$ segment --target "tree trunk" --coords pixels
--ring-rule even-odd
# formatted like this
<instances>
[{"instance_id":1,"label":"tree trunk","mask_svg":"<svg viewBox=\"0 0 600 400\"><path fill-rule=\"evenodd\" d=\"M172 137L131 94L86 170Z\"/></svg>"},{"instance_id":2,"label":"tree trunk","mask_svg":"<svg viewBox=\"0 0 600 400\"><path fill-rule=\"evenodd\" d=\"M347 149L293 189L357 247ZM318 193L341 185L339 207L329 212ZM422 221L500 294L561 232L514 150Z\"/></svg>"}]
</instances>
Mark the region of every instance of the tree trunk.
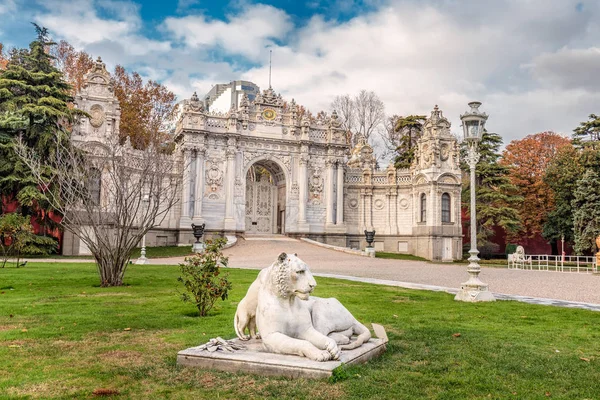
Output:
<instances>
[{"instance_id":1,"label":"tree trunk","mask_svg":"<svg viewBox=\"0 0 600 400\"><path fill-rule=\"evenodd\" d=\"M551 248L551 254L554 255L559 255L558 245L558 241L556 239L552 239L550 242Z\"/></svg>"},{"instance_id":2,"label":"tree trunk","mask_svg":"<svg viewBox=\"0 0 600 400\"><path fill-rule=\"evenodd\" d=\"M96 260L100 277L101 285L103 287L122 286L123 282L123 278L127 264L128 260L124 260L120 258L101 258Z\"/></svg>"}]
</instances>

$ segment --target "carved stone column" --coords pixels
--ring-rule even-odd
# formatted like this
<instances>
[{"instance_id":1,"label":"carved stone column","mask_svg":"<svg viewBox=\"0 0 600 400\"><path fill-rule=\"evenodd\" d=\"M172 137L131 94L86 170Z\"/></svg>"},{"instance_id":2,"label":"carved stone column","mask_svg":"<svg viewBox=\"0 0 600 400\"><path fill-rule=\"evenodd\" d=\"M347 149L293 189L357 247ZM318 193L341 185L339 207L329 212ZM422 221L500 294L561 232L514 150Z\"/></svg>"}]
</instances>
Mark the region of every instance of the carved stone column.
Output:
<instances>
[{"instance_id":1,"label":"carved stone column","mask_svg":"<svg viewBox=\"0 0 600 400\"><path fill-rule=\"evenodd\" d=\"M369 230L369 231L373 230L372 217L372 201L373 191L371 187L367 187L369 188L365 188L364 192L365 204L364 209L365 207L365 229Z\"/></svg>"},{"instance_id":2,"label":"carved stone column","mask_svg":"<svg viewBox=\"0 0 600 400\"><path fill-rule=\"evenodd\" d=\"M329 158L326 162L327 189L326 198L326 225L333 225L334 223L334 186L334 168L335 162Z\"/></svg>"},{"instance_id":3,"label":"carved stone column","mask_svg":"<svg viewBox=\"0 0 600 400\"><path fill-rule=\"evenodd\" d=\"M344 167L342 162L338 160L337 167L337 202L336 225L344 225L344 204L343 200L344 184Z\"/></svg>"},{"instance_id":4,"label":"carved stone column","mask_svg":"<svg viewBox=\"0 0 600 400\"><path fill-rule=\"evenodd\" d=\"M235 230L236 226L236 222L234 218L234 201L235 169L235 161L236 157L235 152L235 147L229 147L227 148L226 185L226 195L225 214L224 229L229 230Z\"/></svg>"},{"instance_id":5,"label":"carved stone column","mask_svg":"<svg viewBox=\"0 0 600 400\"><path fill-rule=\"evenodd\" d=\"M306 220L306 203L308 199L308 154L301 154L298 163L298 230L302 232L308 231L308 224Z\"/></svg>"},{"instance_id":6,"label":"carved stone column","mask_svg":"<svg viewBox=\"0 0 600 400\"><path fill-rule=\"evenodd\" d=\"M203 147L199 147L196 152L196 171L195 194L194 196L195 200L194 213L193 219L202 222L202 210L204 187L204 177L205 153L206 149Z\"/></svg>"},{"instance_id":7,"label":"carved stone column","mask_svg":"<svg viewBox=\"0 0 600 400\"><path fill-rule=\"evenodd\" d=\"M189 201L190 195L190 185L191 173L190 169L191 163L191 151L187 148L183 148L183 184L181 202L181 219L189 219L190 217L189 213L190 209L190 205ZM186 223L186 221L181 221L182 224Z\"/></svg>"},{"instance_id":8,"label":"carved stone column","mask_svg":"<svg viewBox=\"0 0 600 400\"><path fill-rule=\"evenodd\" d=\"M397 188L390 188L388 191L388 215L389 223L386 227L389 229L388 234L398 234L397 207Z\"/></svg>"}]
</instances>

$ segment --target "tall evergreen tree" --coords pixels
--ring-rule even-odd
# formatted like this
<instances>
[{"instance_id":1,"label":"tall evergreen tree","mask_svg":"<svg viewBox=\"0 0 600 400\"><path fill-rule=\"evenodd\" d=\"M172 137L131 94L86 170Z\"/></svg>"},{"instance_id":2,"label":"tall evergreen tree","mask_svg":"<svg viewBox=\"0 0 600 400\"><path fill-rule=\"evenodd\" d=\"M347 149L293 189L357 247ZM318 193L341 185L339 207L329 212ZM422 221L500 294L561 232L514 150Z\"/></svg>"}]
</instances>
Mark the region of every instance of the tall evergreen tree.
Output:
<instances>
[{"instance_id":1,"label":"tall evergreen tree","mask_svg":"<svg viewBox=\"0 0 600 400\"><path fill-rule=\"evenodd\" d=\"M27 167L14 151L15 140L21 140L42 157L49 157L55 149L57 142L64 142L68 140L70 127L78 110L69 108L67 104L73 100L69 94L70 86L63 80L62 73L53 66L53 57L48 53L48 49L55 44L48 38L48 30L34 24L38 36L30 45L28 50L22 49L12 52L7 68L0 72L0 192L4 198L18 200L22 215L35 215L43 225L48 205L44 203L40 190L48 190L48 187L41 187L31 174Z\"/></svg>"},{"instance_id":2,"label":"tall evergreen tree","mask_svg":"<svg viewBox=\"0 0 600 400\"><path fill-rule=\"evenodd\" d=\"M574 210L573 217L575 248L576 254L581 254L596 247L595 240L600 234L600 175L592 169L587 169L582 178L578 181L572 204Z\"/></svg>"},{"instance_id":3,"label":"tall evergreen tree","mask_svg":"<svg viewBox=\"0 0 600 400\"><path fill-rule=\"evenodd\" d=\"M396 148L395 167L398 168L410 168L415 156L415 150L416 144L421 135L422 130L426 117L423 115L410 115L405 117L399 117L396 119L394 129L398 137L398 147Z\"/></svg>"},{"instance_id":4,"label":"tall evergreen tree","mask_svg":"<svg viewBox=\"0 0 600 400\"><path fill-rule=\"evenodd\" d=\"M548 213L546 221L543 226L542 235L546 240L553 241L557 241L564 237L567 242L573 242L574 238L573 223L573 212L572 203L575 197L575 190L577 186L577 181L581 178L585 171L580 152L572 146L565 146L559 150L556 156L549 164L543 179L546 184L552 189L554 196L554 208Z\"/></svg>"},{"instance_id":5,"label":"tall evergreen tree","mask_svg":"<svg viewBox=\"0 0 600 400\"><path fill-rule=\"evenodd\" d=\"M520 220L515 206L523 199L517 193L517 188L511 182L509 176L509 167L499 164L500 156L499 149L502 144L502 139L498 134L485 131L479 146L480 159L476 167L476 178L477 182L476 193L477 201L476 205L477 217L478 247L486 245L493 234L493 228L498 225L507 233L516 232L520 227ZM467 152L467 145L464 141L461 145L461 168L464 173L462 200L464 209L468 210L470 206L470 183L469 179L470 167L465 161Z\"/></svg>"},{"instance_id":6,"label":"tall evergreen tree","mask_svg":"<svg viewBox=\"0 0 600 400\"><path fill-rule=\"evenodd\" d=\"M573 138L573 142L580 147L589 147L597 149L600 144L600 116L595 114L591 114L588 121L581 122L579 127L574 129Z\"/></svg>"}]
</instances>

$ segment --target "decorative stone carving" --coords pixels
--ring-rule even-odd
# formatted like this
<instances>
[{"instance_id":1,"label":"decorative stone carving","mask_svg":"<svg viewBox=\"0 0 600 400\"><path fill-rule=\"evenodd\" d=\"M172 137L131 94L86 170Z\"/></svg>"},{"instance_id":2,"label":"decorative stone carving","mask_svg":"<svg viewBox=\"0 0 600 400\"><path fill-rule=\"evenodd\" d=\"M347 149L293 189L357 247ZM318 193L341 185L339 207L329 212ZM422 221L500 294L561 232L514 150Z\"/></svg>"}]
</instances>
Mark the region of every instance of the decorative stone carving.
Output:
<instances>
[{"instance_id":1,"label":"decorative stone carving","mask_svg":"<svg viewBox=\"0 0 600 400\"><path fill-rule=\"evenodd\" d=\"M210 166L206 170L205 176L207 185L210 187L210 191L215 192L219 191L223 183L223 171L219 167L217 163L211 162Z\"/></svg>"},{"instance_id":2,"label":"decorative stone carving","mask_svg":"<svg viewBox=\"0 0 600 400\"><path fill-rule=\"evenodd\" d=\"M275 263L261 271L238 306L234 320L235 332L241 340L250 339L245 333L247 327L253 337L257 336L255 327L257 327L266 350L274 353L300 355L318 361L325 361L339 358L341 351L357 348L369 340L371 336L369 330L354 318L350 312L335 298L324 299L310 296L317 284L307 265L295 255L281 253Z\"/></svg>"},{"instance_id":3,"label":"decorative stone carving","mask_svg":"<svg viewBox=\"0 0 600 400\"><path fill-rule=\"evenodd\" d=\"M375 164L375 158L373 155L373 151L372 147L368 144L366 139L361 134L358 137L356 146L352 149L351 153L350 158L347 164L349 168L373 168Z\"/></svg>"},{"instance_id":4,"label":"decorative stone carving","mask_svg":"<svg viewBox=\"0 0 600 400\"><path fill-rule=\"evenodd\" d=\"M105 118L105 114L103 109L101 105L95 104L90 109L89 113L91 117L90 119L90 123L93 127L98 128L104 123Z\"/></svg>"},{"instance_id":5,"label":"decorative stone carving","mask_svg":"<svg viewBox=\"0 0 600 400\"><path fill-rule=\"evenodd\" d=\"M320 169L315 169L312 174L309 181L309 190L311 194L310 198L311 204L321 204L322 193L324 186L323 178L320 176L322 175Z\"/></svg>"}]
</instances>

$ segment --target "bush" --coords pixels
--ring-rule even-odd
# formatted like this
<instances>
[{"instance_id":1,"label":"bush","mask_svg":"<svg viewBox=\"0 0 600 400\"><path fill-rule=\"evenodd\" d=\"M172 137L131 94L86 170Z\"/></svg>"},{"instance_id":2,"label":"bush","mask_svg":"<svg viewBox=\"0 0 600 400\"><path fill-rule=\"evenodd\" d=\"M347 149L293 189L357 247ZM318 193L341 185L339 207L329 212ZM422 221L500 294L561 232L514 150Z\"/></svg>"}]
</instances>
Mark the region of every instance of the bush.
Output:
<instances>
[{"instance_id":1,"label":"bush","mask_svg":"<svg viewBox=\"0 0 600 400\"><path fill-rule=\"evenodd\" d=\"M30 222L30 217L21 215L17 213L9 213L0 216L0 247L2 251L2 258L0 267L4 268L9 257L16 256L16 268L21 266L20 259L22 254L37 255L46 255L57 249L57 241L53 238L35 235L33 232L33 228Z\"/></svg>"},{"instance_id":2,"label":"bush","mask_svg":"<svg viewBox=\"0 0 600 400\"><path fill-rule=\"evenodd\" d=\"M221 238L214 241L209 240L205 241L206 247L203 253L192 256L185 259L185 263L180 264L180 270L182 275L178 279L184 286L188 293L182 293L181 297L184 302L192 302L197 306L200 316L206 316L218 299L225 300L228 296L228 291L231 290L231 284L228 280L228 273L221 275L220 266L227 266L228 258L223 256L221 250L227 241Z\"/></svg>"}]
</instances>

